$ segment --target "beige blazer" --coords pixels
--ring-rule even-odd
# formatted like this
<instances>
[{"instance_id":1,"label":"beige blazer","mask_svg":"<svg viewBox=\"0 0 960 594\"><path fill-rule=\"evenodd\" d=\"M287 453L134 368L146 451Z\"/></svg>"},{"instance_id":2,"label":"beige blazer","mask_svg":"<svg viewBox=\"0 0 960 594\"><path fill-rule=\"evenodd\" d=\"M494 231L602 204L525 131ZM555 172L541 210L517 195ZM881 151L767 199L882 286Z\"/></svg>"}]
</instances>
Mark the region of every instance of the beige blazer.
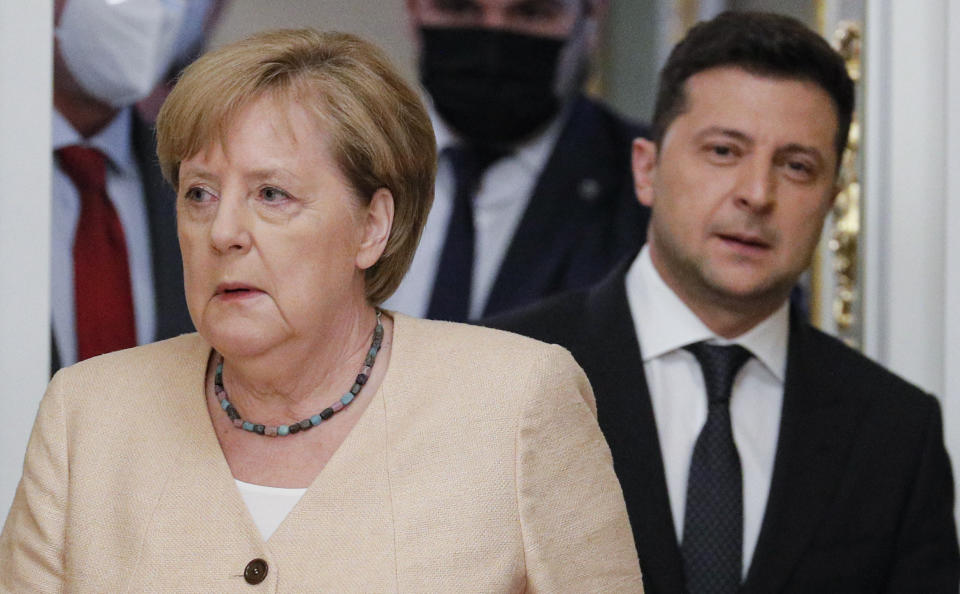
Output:
<instances>
[{"instance_id":1,"label":"beige blazer","mask_svg":"<svg viewBox=\"0 0 960 594\"><path fill-rule=\"evenodd\" d=\"M0 539L0 591L157 592L640 592L642 588L636 552L611 457L596 422L593 396L584 374L565 350L508 333L457 324L423 321L396 314L392 356L384 380L358 423L273 536L264 543L243 502L218 443L205 405L204 380L210 347L197 333L92 359L57 373L43 398L27 451L23 477ZM267 578L256 587L246 584L243 569L257 557L267 562Z\"/></svg>"}]
</instances>

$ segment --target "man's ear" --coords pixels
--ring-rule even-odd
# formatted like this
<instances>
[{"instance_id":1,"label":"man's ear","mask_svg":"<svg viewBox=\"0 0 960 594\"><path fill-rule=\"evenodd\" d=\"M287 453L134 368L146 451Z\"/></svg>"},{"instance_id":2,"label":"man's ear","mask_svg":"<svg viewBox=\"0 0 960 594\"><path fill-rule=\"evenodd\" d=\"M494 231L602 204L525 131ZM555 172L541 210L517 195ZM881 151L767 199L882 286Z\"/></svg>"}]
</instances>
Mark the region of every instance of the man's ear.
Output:
<instances>
[{"instance_id":1,"label":"man's ear","mask_svg":"<svg viewBox=\"0 0 960 594\"><path fill-rule=\"evenodd\" d=\"M585 32L589 54L595 56L600 43L601 43L601 37L608 11L608 0L588 0L584 3L586 8L585 12L587 32Z\"/></svg>"},{"instance_id":2,"label":"man's ear","mask_svg":"<svg viewBox=\"0 0 960 594\"><path fill-rule=\"evenodd\" d=\"M653 180L657 163L657 145L651 141L643 138L638 138L633 141L632 150L632 168L634 180L635 193L640 203L651 208L654 201Z\"/></svg>"},{"instance_id":3,"label":"man's ear","mask_svg":"<svg viewBox=\"0 0 960 594\"><path fill-rule=\"evenodd\" d=\"M363 227L363 234L356 258L356 264L358 268L365 270L373 266L379 260L385 249L392 227L394 215L394 202L392 194L387 188L380 188L374 194L366 210L365 219L362 223Z\"/></svg>"}]
</instances>

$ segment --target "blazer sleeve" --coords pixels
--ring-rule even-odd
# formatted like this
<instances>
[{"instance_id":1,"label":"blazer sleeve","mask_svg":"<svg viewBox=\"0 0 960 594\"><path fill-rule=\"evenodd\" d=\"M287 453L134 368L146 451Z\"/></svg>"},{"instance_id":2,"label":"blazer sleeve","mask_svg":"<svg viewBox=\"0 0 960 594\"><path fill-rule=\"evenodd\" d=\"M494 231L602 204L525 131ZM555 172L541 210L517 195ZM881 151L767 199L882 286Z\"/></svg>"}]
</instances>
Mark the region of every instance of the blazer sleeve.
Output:
<instances>
[{"instance_id":1,"label":"blazer sleeve","mask_svg":"<svg viewBox=\"0 0 960 594\"><path fill-rule=\"evenodd\" d=\"M929 409L922 449L916 463L916 472L896 543L895 558L887 585L887 592L923 592L956 594L960 583L960 558L954 514L954 500L953 481L949 458L944 446L941 417L938 403L934 400Z\"/></svg>"},{"instance_id":2,"label":"blazer sleeve","mask_svg":"<svg viewBox=\"0 0 960 594\"><path fill-rule=\"evenodd\" d=\"M64 569L65 513L67 498L68 472L64 403L60 393L62 373L58 373L51 382L41 402L26 452L23 473L0 538L0 592L57 592L63 589Z\"/></svg>"},{"instance_id":3,"label":"blazer sleeve","mask_svg":"<svg viewBox=\"0 0 960 594\"><path fill-rule=\"evenodd\" d=\"M517 494L529 592L643 592L638 559L620 486L614 473L611 454L597 423L594 396L585 375L566 350L553 345L541 361L541 368L529 377L526 388L528 394L516 435Z\"/></svg>"}]
</instances>

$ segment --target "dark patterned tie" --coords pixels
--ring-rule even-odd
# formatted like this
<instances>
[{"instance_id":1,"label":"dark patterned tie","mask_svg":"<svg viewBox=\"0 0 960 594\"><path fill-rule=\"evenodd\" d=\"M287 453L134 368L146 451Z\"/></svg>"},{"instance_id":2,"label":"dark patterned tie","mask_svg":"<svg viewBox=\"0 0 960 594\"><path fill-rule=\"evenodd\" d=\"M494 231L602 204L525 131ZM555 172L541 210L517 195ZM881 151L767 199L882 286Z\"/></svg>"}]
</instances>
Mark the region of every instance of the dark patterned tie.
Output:
<instances>
[{"instance_id":1,"label":"dark patterned tie","mask_svg":"<svg viewBox=\"0 0 960 594\"><path fill-rule=\"evenodd\" d=\"M481 177L486 168L503 156L503 152L484 148L460 146L448 148L443 152L453 166L455 178L455 190L452 214L448 224L446 236L432 291L427 317L431 319L454 321L467 321L469 313L474 261L475 237L473 203Z\"/></svg>"},{"instance_id":2,"label":"dark patterned tie","mask_svg":"<svg viewBox=\"0 0 960 594\"><path fill-rule=\"evenodd\" d=\"M742 559L743 519L742 476L739 456L733 439L729 405L732 385L739 370L752 355L741 346L714 346L703 343L696 343L686 347L699 361L704 377L708 401L707 419L697 439L691 459L687 489L682 545L686 583L690 594L723 594L736 592L741 582Z\"/></svg>"},{"instance_id":3,"label":"dark patterned tie","mask_svg":"<svg viewBox=\"0 0 960 594\"><path fill-rule=\"evenodd\" d=\"M74 269L75 307L78 361L104 353L137 345L130 275L124 232L118 216L106 193L105 170L105 156L97 149L80 146L67 146L56 151L61 167L74 183L80 196L81 207L73 247Z\"/></svg>"}]
</instances>

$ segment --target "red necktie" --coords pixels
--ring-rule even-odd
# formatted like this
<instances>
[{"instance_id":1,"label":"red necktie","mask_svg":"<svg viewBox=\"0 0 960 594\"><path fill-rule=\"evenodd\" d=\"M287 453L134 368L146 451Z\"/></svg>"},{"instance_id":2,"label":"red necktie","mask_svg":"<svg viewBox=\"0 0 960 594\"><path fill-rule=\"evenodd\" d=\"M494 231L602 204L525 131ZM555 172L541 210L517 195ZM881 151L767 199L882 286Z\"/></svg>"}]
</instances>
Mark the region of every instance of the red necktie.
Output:
<instances>
[{"instance_id":1,"label":"red necktie","mask_svg":"<svg viewBox=\"0 0 960 594\"><path fill-rule=\"evenodd\" d=\"M104 155L96 149L80 146L69 146L56 150L61 166L74 183L80 196L81 209L73 245L76 326L78 361L104 353L137 345L130 275L123 229L118 216L106 193Z\"/></svg>"}]
</instances>

